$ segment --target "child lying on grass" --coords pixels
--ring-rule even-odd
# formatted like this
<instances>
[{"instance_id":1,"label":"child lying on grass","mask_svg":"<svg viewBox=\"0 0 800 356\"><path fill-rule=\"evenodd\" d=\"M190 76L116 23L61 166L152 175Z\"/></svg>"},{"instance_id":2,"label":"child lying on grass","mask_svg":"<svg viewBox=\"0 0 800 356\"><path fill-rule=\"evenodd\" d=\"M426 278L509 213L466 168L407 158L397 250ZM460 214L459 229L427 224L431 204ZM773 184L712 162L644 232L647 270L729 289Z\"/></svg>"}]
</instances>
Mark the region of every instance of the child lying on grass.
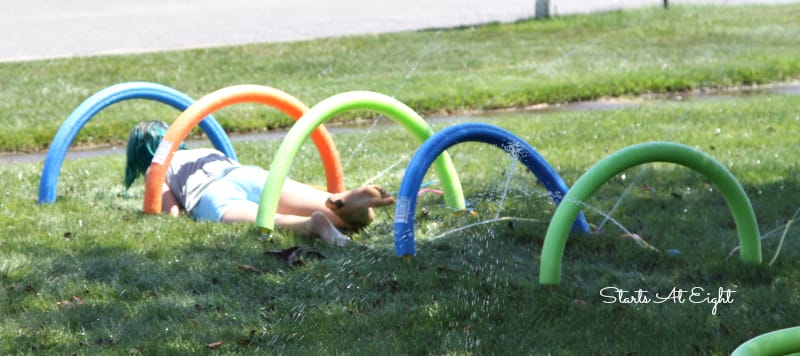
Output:
<instances>
[{"instance_id":1,"label":"child lying on grass","mask_svg":"<svg viewBox=\"0 0 800 356\"><path fill-rule=\"evenodd\" d=\"M208 148L186 149L182 146L175 152L167 171L166 181L163 187L162 210L176 217L183 211L196 220L222 222L255 222L262 190L267 178L268 171L256 166L242 165L217 150ZM373 208L394 204L394 199L376 185L365 186L341 193L331 194L302 183L287 179L281 192L275 223L276 227L287 229L298 235L319 237L330 245L346 245L350 240L339 229L357 230L370 224L374 218ZM138 124L131 132L128 139L125 181L126 190L141 175L146 175L156 150L169 127L167 123L160 121L148 121Z\"/></svg>"}]
</instances>

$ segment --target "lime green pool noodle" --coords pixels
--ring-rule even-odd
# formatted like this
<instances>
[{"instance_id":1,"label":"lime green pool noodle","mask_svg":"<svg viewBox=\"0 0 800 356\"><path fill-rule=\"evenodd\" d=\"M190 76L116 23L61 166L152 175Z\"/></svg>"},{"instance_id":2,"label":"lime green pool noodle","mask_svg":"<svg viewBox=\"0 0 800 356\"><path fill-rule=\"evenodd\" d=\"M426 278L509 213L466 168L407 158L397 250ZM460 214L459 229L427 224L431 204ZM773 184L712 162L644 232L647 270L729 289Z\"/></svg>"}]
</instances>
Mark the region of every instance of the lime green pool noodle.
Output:
<instances>
[{"instance_id":1,"label":"lime green pool noodle","mask_svg":"<svg viewBox=\"0 0 800 356\"><path fill-rule=\"evenodd\" d=\"M562 259L570 227L580 210L582 204L603 184L626 169L648 162L668 162L683 165L704 175L720 190L733 214L740 242L740 259L746 263L761 264L762 258L759 229L752 206L742 186L725 167L703 152L681 144L666 142L650 142L627 147L608 156L599 162L582 175L570 189L556 210L547 231L541 254L540 285L555 285L560 284Z\"/></svg>"},{"instance_id":2,"label":"lime green pool noodle","mask_svg":"<svg viewBox=\"0 0 800 356\"><path fill-rule=\"evenodd\" d=\"M800 326L778 330L757 336L742 344L733 351L732 356L771 356L786 355L800 353Z\"/></svg>"},{"instance_id":3,"label":"lime green pool noodle","mask_svg":"<svg viewBox=\"0 0 800 356\"><path fill-rule=\"evenodd\" d=\"M400 101L383 94L367 91L352 91L335 95L322 101L310 109L294 123L282 141L270 166L268 178L263 189L256 220L256 226L263 230L270 231L274 230L274 221L284 180L287 178L289 169L299 151L314 129L336 115L349 110L371 110L382 114L398 122L407 129L422 143L435 133L431 126L414 111ZM466 206L462 188L452 161L447 153L442 153L434 163L434 168L439 176L448 206L457 210L465 210Z\"/></svg>"}]
</instances>

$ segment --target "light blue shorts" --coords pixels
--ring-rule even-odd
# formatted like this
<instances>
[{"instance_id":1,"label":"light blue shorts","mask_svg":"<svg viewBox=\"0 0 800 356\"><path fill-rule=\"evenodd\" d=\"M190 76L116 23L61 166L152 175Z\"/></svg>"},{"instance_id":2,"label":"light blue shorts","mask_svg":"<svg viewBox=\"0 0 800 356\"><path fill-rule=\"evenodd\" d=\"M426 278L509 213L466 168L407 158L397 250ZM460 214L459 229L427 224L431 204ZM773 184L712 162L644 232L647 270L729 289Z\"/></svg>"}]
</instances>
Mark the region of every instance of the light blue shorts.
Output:
<instances>
[{"instance_id":1,"label":"light blue shorts","mask_svg":"<svg viewBox=\"0 0 800 356\"><path fill-rule=\"evenodd\" d=\"M250 204L253 209L257 209L268 174L263 168L255 166L242 166L231 170L222 177L211 183L205 188L198 202L189 214L198 221L212 221L219 222L226 211L233 205Z\"/></svg>"}]
</instances>

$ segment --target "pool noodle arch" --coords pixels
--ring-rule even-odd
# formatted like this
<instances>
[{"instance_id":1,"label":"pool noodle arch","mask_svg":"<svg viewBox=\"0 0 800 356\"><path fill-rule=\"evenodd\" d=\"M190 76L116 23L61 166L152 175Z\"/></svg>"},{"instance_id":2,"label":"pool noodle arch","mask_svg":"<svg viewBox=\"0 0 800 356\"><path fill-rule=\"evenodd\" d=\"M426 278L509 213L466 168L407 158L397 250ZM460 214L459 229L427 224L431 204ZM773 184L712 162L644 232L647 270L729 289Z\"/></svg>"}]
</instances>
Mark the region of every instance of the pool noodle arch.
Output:
<instances>
[{"instance_id":1,"label":"pool noodle arch","mask_svg":"<svg viewBox=\"0 0 800 356\"><path fill-rule=\"evenodd\" d=\"M733 351L732 356L774 356L800 353L800 326L789 328L774 331L757 336L749 340L742 344Z\"/></svg>"},{"instance_id":2,"label":"pool noodle arch","mask_svg":"<svg viewBox=\"0 0 800 356\"><path fill-rule=\"evenodd\" d=\"M754 212L746 192L735 178L725 167L703 152L681 144L666 142L652 142L627 147L608 156L592 167L576 181L556 210L547 232L541 254L540 284L551 285L560 283L562 259L568 234L567 225L574 220L580 208L580 204L588 199L600 186L620 172L643 163L652 162L668 162L683 165L704 175L719 188L733 214L740 242L740 259L747 263L760 264L762 260L759 230Z\"/></svg>"},{"instance_id":3,"label":"pool noodle arch","mask_svg":"<svg viewBox=\"0 0 800 356\"><path fill-rule=\"evenodd\" d=\"M166 172L173 154L177 149L179 144L202 117L221 108L240 103L260 103L271 106L280 110L296 120L300 118L308 109L302 102L290 95L277 89L259 85L235 85L220 89L205 96L186 109L174 122L167 131L155 154L146 182L143 209L146 213L157 213L161 212L162 187L166 177ZM327 187L330 192L339 192L344 190L343 173L338 153L328 132L323 125L315 129L311 137L319 152L326 173Z\"/></svg>"},{"instance_id":4,"label":"pool noodle arch","mask_svg":"<svg viewBox=\"0 0 800 356\"><path fill-rule=\"evenodd\" d=\"M395 210L394 227L395 250L396 256L410 256L416 253L414 238L414 215L417 198L417 193L426 172L435 158L447 149L459 143L469 141L475 141L493 145L512 155L516 159L522 162L537 178L550 193L553 200L558 204L569 189L565 182L545 160L525 141L506 130L496 126L480 123L465 123L451 126L440 131L424 142L414 155L408 165L400 186ZM585 233L589 233L589 226L581 212L571 227L573 231Z\"/></svg>"},{"instance_id":5,"label":"pool noodle arch","mask_svg":"<svg viewBox=\"0 0 800 356\"><path fill-rule=\"evenodd\" d=\"M127 82L114 85L106 88L89 97L76 108L59 128L50 145L45 159L40 183L38 200L39 204L53 203L56 198L56 190L62 165L68 150L77 135L87 122L103 109L117 102L132 99L149 99L169 105L181 111L193 104L194 100L182 93L172 88L159 84L147 82ZM205 132L214 146L228 156L235 158L235 151L223 129L213 117L209 115L200 124L201 129Z\"/></svg>"},{"instance_id":6,"label":"pool noodle arch","mask_svg":"<svg viewBox=\"0 0 800 356\"><path fill-rule=\"evenodd\" d=\"M270 173L264 187L257 215L256 226L265 231L273 231L275 216L277 210L280 193L292 162L305 140L313 129L334 116L347 110L362 109L373 110L397 121L410 131L418 139L423 142L433 135L434 131L426 121L410 108L401 102L391 97L379 93L368 91L351 91L337 94L322 101L314 106L293 125L283 140L270 167ZM435 166L439 175L445 194L445 200L450 207L459 210L465 210L465 205L463 192L452 162L448 154L444 152L436 161Z\"/></svg>"}]
</instances>

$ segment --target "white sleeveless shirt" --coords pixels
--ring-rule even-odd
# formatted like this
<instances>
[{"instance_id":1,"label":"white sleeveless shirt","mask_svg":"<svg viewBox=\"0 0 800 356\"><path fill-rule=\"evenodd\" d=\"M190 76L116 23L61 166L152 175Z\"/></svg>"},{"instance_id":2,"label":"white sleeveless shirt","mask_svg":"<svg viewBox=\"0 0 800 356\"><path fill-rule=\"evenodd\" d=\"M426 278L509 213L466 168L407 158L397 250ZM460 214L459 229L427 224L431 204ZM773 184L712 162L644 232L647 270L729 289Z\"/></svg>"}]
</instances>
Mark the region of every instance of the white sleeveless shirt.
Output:
<instances>
[{"instance_id":1,"label":"white sleeveless shirt","mask_svg":"<svg viewBox=\"0 0 800 356\"><path fill-rule=\"evenodd\" d=\"M223 176L233 168L242 166L238 162L226 156L221 152L215 149L205 148L181 150L175 152L167 171L166 180L171 191L176 198L187 212L192 210L198 202L204 190L210 183Z\"/></svg>"}]
</instances>

